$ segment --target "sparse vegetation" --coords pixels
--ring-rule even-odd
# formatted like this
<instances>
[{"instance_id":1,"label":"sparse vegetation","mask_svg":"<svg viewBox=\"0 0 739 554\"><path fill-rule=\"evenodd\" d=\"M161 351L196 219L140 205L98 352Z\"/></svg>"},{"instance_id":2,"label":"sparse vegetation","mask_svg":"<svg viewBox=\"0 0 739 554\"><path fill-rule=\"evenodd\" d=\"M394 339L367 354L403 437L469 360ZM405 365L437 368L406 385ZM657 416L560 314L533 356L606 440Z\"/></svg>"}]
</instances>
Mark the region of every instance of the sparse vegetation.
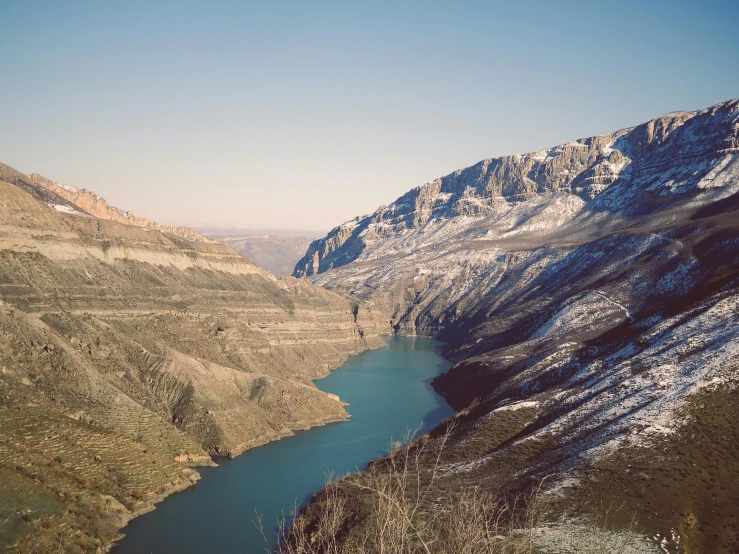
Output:
<instances>
[{"instance_id":1,"label":"sparse vegetation","mask_svg":"<svg viewBox=\"0 0 739 554\"><path fill-rule=\"evenodd\" d=\"M278 532L278 554L505 554L563 553L592 554L631 552L639 539L630 531L609 531L605 525L588 525L546 524L546 502L540 485L530 493L513 499L500 498L479 486L464 488L451 497L437 496L441 456L450 435L450 431L430 452L423 438L407 446L392 443L390 454L379 463L374 463L364 472L335 481L329 479L326 486L302 514L294 510L290 522L284 521Z\"/></svg>"},{"instance_id":2,"label":"sparse vegetation","mask_svg":"<svg viewBox=\"0 0 739 554\"><path fill-rule=\"evenodd\" d=\"M184 472L192 465L211 463L207 453L232 454L281 428L340 419L345 415L340 404L303 385L338 365L349 355L381 343L368 311L363 322L369 334L363 341L355 337L349 302L304 282L286 289L226 245L199 240L193 231L179 236L121 222L67 215L43 205L64 203L29 178L0 163L0 205L0 219L9 242L0 250L0 438L0 552L93 552L111 547L106 525L76 513L80 495L91 494L98 506L113 498L118 515L110 520L117 528L161 498L192 483ZM259 405L250 401L252 374L263 376ZM214 409L244 405L244 410Z\"/></svg>"}]
</instances>

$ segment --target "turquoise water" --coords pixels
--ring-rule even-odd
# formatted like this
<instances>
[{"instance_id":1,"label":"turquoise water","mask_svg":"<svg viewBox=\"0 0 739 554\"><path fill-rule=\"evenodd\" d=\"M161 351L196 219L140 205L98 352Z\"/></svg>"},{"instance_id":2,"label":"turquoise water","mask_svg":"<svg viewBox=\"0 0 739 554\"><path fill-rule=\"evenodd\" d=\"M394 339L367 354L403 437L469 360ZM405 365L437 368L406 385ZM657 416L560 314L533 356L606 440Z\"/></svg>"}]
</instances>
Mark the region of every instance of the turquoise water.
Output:
<instances>
[{"instance_id":1,"label":"turquoise water","mask_svg":"<svg viewBox=\"0 0 739 554\"><path fill-rule=\"evenodd\" d=\"M254 524L256 511L262 515L268 539L274 544L274 530L283 513L288 514L294 505L303 506L323 484L327 474L341 475L364 468L369 461L386 453L391 439L402 440L408 430L428 431L451 415L454 411L430 388L429 381L452 365L439 355L440 342L418 338L394 337L387 339L388 348L363 353L349 359L340 369L315 384L322 390L336 394L349 403L350 421L319 427L247 452L233 460L224 460L218 468L201 468L202 480L195 486L169 497L152 512L134 520L124 530L126 537L115 550L115 554L143 554L264 553L267 546Z\"/></svg>"}]
</instances>

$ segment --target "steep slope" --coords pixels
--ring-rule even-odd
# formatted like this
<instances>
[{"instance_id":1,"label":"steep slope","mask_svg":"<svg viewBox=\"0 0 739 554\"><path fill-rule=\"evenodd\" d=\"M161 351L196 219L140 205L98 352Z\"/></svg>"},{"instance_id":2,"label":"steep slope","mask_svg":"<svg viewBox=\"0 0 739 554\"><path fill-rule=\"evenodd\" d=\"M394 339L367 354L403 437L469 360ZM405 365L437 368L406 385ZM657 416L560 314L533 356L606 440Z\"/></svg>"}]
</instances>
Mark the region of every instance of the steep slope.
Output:
<instances>
[{"instance_id":1,"label":"steep slope","mask_svg":"<svg viewBox=\"0 0 739 554\"><path fill-rule=\"evenodd\" d=\"M10 167L0 162L0 181L12 184L31 195L35 199L46 204L68 213L74 212L78 213L83 213L76 205L52 191L35 185L29 177Z\"/></svg>"},{"instance_id":2,"label":"steep slope","mask_svg":"<svg viewBox=\"0 0 739 554\"><path fill-rule=\"evenodd\" d=\"M295 276L309 276L355 261L367 261L389 253L387 239L395 240L393 245L399 253L441 240L438 232L448 237L458 235L476 222L485 223L488 230L499 235L514 229L518 233L528 230L552 228L562 224L583 207L585 203L616 182L623 171L625 180L637 170L632 164L661 146L670 133L696 114L690 113L675 113L658 118L636 128L576 141L530 154L484 160L475 165L413 189L388 206L382 206L371 215L357 218L334 229L324 238L314 242L303 259L296 265ZM730 142L723 143L725 135L717 133L712 144L704 144L708 148L719 150L733 147ZM451 221L455 221L456 227L440 230L433 227ZM428 240L414 240L426 235L434 230L436 237ZM559 203L552 202L548 196L553 196Z\"/></svg>"},{"instance_id":3,"label":"steep slope","mask_svg":"<svg viewBox=\"0 0 739 554\"><path fill-rule=\"evenodd\" d=\"M190 241L208 241L204 236L189 228L164 225L137 216L127 211L109 205L106 200L92 191L78 188L67 185L60 185L38 174L33 173L26 178L41 189L54 194L73 204L84 213L91 215L97 218L104 219L147 229L152 229L172 234ZM67 211L54 204L55 208L61 211Z\"/></svg>"},{"instance_id":4,"label":"steep slope","mask_svg":"<svg viewBox=\"0 0 739 554\"><path fill-rule=\"evenodd\" d=\"M459 362L434 384L461 412L441 471L455 488L479 483L498 491L516 491L552 473L548 486L565 511L576 515L621 507L626 519L636 512L639 526L659 535L668 551L734 552L739 542L733 523L739 516L739 468L731 453L739 444L733 401L736 395L739 343L739 103L736 99L699 112L667 114L640 126L530 154L488 160L412 190L392 204L334 229L327 237L313 243L294 272L328 288L371 302L388 315L398 333L430 335L449 341L448 354ZM706 435L699 452L689 444Z\"/></svg>"},{"instance_id":5,"label":"steep slope","mask_svg":"<svg viewBox=\"0 0 739 554\"><path fill-rule=\"evenodd\" d=\"M300 429L346 418L341 400L318 390L311 382L359 351L380 345L378 319L363 306L293 277L280 281L223 243L185 239L178 235L90 216L87 205L65 204L69 209L59 211L60 197L19 173L3 169L13 182L0 182L0 518L0 544L17 551L80 551L107 547L128 518L149 508L160 498L198 479L190 465L211 464L210 454L232 455Z\"/></svg>"},{"instance_id":6,"label":"steep slope","mask_svg":"<svg viewBox=\"0 0 739 554\"><path fill-rule=\"evenodd\" d=\"M254 261L261 267L268 270L277 277L291 275L296 264L303 256L312 241L309 237L295 236L286 237L273 235L208 235L208 238L224 242Z\"/></svg>"}]
</instances>

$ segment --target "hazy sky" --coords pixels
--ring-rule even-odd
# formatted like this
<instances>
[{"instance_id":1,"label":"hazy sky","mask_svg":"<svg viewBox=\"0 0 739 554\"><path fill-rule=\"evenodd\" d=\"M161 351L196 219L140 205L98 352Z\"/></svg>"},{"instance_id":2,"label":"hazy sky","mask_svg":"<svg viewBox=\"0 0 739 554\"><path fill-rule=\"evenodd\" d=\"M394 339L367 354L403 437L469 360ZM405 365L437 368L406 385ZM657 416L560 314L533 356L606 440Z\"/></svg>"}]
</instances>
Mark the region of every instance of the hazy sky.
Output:
<instances>
[{"instance_id":1,"label":"hazy sky","mask_svg":"<svg viewBox=\"0 0 739 554\"><path fill-rule=\"evenodd\" d=\"M299 1L103 2L0 0L0 160L26 173L38 172L60 183L93 189L113 204L164 223L325 230L389 202L411 188L487 157L526 152L636 124L668 111L698 109L739 95L739 1L627 1L434 2Z\"/></svg>"}]
</instances>

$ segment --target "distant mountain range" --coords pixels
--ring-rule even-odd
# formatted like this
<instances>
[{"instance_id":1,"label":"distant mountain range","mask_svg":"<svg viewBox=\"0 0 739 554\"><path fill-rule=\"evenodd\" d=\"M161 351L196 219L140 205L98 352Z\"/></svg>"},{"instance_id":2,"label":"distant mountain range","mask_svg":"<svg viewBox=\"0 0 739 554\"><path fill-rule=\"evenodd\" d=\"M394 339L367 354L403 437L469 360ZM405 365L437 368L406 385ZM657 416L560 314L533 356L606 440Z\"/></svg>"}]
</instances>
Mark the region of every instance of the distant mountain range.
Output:
<instances>
[{"instance_id":1,"label":"distant mountain range","mask_svg":"<svg viewBox=\"0 0 739 554\"><path fill-rule=\"evenodd\" d=\"M396 333L436 337L448 342L447 354L458 363L433 384L461 412L439 472L444 484L437 493L480 485L498 491L520 492L550 474L545 487L565 515L598 519L615 516L614 524L627 525L635 513L637 527L653 534L666 552L739 552L739 465L735 454L739 449L739 126L739 100L731 100L701 111L666 114L633 128L579 140L529 154L488 159L414 189L373 213L348 221L312 243L293 273L331 290L370 303L387 315Z\"/></svg>"},{"instance_id":2,"label":"distant mountain range","mask_svg":"<svg viewBox=\"0 0 739 554\"><path fill-rule=\"evenodd\" d=\"M288 228L267 228L205 225L190 225L191 228L204 235L235 236L268 236L289 237L304 236L313 239L319 238L325 234L325 230L294 229Z\"/></svg>"},{"instance_id":3,"label":"distant mountain range","mask_svg":"<svg viewBox=\"0 0 739 554\"><path fill-rule=\"evenodd\" d=\"M278 277L291 275L296 263L302 258L313 239L302 236L282 236L270 234L258 235L208 235L208 238L226 243Z\"/></svg>"}]
</instances>

